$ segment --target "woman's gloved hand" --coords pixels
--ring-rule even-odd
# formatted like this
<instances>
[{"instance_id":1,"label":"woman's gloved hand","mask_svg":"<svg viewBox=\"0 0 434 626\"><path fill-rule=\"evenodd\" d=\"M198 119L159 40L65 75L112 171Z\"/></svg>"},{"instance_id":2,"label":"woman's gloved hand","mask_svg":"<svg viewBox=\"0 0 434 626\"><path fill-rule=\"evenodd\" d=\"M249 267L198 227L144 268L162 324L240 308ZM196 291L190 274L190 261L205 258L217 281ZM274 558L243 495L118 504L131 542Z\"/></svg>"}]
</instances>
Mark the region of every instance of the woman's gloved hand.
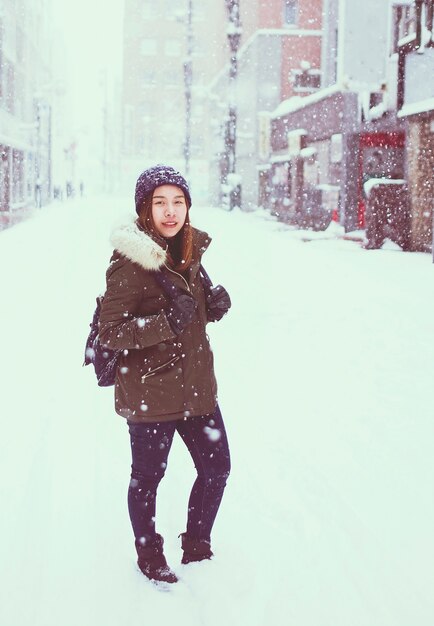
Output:
<instances>
[{"instance_id":1,"label":"woman's gloved hand","mask_svg":"<svg viewBox=\"0 0 434 626\"><path fill-rule=\"evenodd\" d=\"M166 314L167 319L173 331L176 335L180 334L192 321L197 307L197 302L191 295L185 294L180 294L172 299L170 307Z\"/></svg>"},{"instance_id":2,"label":"woman's gloved hand","mask_svg":"<svg viewBox=\"0 0 434 626\"><path fill-rule=\"evenodd\" d=\"M206 296L207 308L207 316L210 322L219 321L227 312L231 306L231 302L229 294L223 286L219 285L215 287L210 287Z\"/></svg>"}]
</instances>

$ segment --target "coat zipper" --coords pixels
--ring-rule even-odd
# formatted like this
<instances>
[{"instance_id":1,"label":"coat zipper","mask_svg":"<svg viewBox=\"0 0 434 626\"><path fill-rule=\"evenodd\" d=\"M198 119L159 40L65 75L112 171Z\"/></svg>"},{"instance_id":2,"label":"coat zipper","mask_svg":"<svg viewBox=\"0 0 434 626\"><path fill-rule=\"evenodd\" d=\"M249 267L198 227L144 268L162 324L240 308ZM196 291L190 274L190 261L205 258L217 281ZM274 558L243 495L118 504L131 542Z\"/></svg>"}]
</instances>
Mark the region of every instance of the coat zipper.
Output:
<instances>
[{"instance_id":1,"label":"coat zipper","mask_svg":"<svg viewBox=\"0 0 434 626\"><path fill-rule=\"evenodd\" d=\"M170 268L165 264L165 266L169 272L171 272L180 277L184 282L189 292L191 293L191 290L186 280L182 275L175 271Z\"/></svg>"},{"instance_id":2,"label":"coat zipper","mask_svg":"<svg viewBox=\"0 0 434 626\"><path fill-rule=\"evenodd\" d=\"M155 368L150 370L144 374L141 378L141 382L143 383L147 377L153 376L154 375L163 369L173 364L178 361L181 357L177 355L167 362Z\"/></svg>"}]
</instances>

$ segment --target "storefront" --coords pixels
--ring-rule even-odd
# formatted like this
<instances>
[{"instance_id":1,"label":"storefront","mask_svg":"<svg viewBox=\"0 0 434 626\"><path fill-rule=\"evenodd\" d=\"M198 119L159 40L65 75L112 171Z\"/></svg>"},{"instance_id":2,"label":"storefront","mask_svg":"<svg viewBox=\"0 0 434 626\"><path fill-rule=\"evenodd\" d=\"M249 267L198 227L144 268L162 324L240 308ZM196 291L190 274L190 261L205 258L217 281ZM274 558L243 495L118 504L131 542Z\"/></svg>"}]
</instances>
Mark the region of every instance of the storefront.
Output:
<instances>
[{"instance_id":1,"label":"storefront","mask_svg":"<svg viewBox=\"0 0 434 626\"><path fill-rule=\"evenodd\" d=\"M287 153L288 171L287 193L290 200L290 206L297 217L297 223L312 227L312 223L327 225L330 213L349 231L363 228L365 220L365 199L363 193L363 182L374 176L394 178L402 178L404 166L404 153L405 137L402 125L393 113L387 113L380 119L371 121L363 118L359 93L340 91L336 86L303 99L288 107L288 111L276 111L272 121L271 145L274 153L271 158L272 166L274 158L284 161L284 153ZM296 152L292 151L294 133L303 133ZM283 174L274 172L275 181L280 182ZM277 188L274 195L279 196L281 189Z\"/></svg>"},{"instance_id":2,"label":"storefront","mask_svg":"<svg viewBox=\"0 0 434 626\"><path fill-rule=\"evenodd\" d=\"M365 228L366 203L366 199L364 191L364 184L371 179L404 179L405 149L405 133L401 131L399 132L363 132L360 134L359 149L359 155L358 224L360 228Z\"/></svg>"}]
</instances>

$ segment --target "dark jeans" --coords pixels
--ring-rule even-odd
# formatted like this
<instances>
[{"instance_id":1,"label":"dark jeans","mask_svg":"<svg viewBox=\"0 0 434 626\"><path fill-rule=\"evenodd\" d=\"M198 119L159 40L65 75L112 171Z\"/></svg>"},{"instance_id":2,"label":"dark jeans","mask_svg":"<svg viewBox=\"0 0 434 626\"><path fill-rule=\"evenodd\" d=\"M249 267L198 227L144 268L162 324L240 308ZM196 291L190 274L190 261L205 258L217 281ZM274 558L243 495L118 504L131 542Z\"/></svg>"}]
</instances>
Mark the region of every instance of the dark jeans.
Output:
<instances>
[{"instance_id":1,"label":"dark jeans","mask_svg":"<svg viewBox=\"0 0 434 626\"><path fill-rule=\"evenodd\" d=\"M130 517L136 541L151 540L155 535L156 496L158 485L165 473L167 462L175 431L180 434L190 453L197 471L197 477L192 488L188 505L187 534L190 538L210 540L211 530L216 517L230 470L230 456L224 423L218 406L213 414L166 422L136 424L128 423L131 441L132 459L131 479L128 492L128 504Z\"/></svg>"}]
</instances>

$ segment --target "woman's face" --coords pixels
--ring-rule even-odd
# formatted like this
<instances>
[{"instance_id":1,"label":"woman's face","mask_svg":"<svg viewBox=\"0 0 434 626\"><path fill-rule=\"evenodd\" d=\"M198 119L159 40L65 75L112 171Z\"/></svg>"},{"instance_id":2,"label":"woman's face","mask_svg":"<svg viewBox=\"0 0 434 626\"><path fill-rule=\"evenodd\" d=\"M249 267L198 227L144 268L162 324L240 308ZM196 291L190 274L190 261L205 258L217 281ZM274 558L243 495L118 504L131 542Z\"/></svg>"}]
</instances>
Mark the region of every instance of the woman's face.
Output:
<instances>
[{"instance_id":1,"label":"woman's face","mask_svg":"<svg viewBox=\"0 0 434 626\"><path fill-rule=\"evenodd\" d=\"M152 217L156 228L159 234L166 238L174 237L181 229L185 222L187 211L187 206L182 189L174 185L163 185L156 188L153 193L152 204Z\"/></svg>"}]
</instances>

